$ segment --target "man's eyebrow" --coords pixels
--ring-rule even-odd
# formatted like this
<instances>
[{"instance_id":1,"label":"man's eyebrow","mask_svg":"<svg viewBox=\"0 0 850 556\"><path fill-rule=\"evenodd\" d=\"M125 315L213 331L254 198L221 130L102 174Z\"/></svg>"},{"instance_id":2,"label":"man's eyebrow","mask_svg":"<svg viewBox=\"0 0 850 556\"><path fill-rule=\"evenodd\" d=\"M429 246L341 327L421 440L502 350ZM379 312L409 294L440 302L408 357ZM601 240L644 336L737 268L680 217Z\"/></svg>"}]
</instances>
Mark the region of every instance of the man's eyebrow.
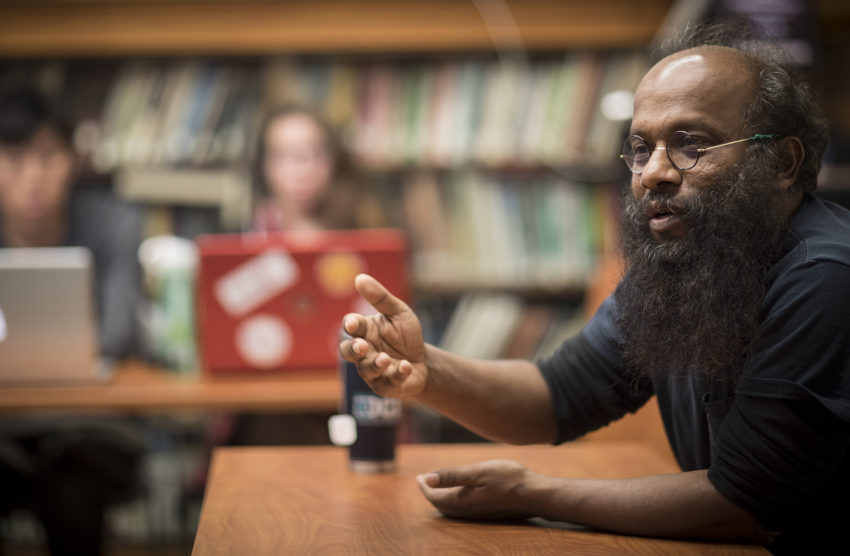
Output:
<instances>
[{"instance_id":1,"label":"man's eyebrow","mask_svg":"<svg viewBox=\"0 0 850 556\"><path fill-rule=\"evenodd\" d=\"M676 131L685 131L695 134L706 134L718 137L722 137L723 133L721 129L716 127L702 118L688 119L677 120L667 125L665 130L661 133L664 137ZM637 135L646 139L653 134L644 129L632 127L629 131L629 135Z\"/></svg>"}]
</instances>

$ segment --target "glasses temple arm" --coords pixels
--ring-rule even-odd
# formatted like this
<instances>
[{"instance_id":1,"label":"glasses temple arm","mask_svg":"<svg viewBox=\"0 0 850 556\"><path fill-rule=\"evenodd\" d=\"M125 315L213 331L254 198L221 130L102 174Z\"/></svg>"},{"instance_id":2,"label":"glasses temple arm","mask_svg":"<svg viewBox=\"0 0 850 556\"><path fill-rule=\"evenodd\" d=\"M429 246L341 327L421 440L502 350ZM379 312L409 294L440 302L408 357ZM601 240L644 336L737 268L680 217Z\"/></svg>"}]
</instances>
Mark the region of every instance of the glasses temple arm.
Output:
<instances>
[{"instance_id":1,"label":"glasses temple arm","mask_svg":"<svg viewBox=\"0 0 850 556\"><path fill-rule=\"evenodd\" d=\"M763 140L775 138L777 136L774 134L754 134L753 136L729 142L698 149L696 150L700 153L726 146L747 141L754 140Z\"/></svg>"}]
</instances>

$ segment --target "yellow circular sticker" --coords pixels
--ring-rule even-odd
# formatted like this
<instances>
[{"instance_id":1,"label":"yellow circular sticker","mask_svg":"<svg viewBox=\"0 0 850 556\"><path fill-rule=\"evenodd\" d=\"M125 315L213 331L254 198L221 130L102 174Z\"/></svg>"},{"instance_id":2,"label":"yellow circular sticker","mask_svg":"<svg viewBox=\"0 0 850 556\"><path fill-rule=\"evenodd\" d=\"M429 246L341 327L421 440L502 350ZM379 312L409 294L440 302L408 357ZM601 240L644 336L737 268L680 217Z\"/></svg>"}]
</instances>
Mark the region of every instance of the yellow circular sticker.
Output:
<instances>
[{"instance_id":1,"label":"yellow circular sticker","mask_svg":"<svg viewBox=\"0 0 850 556\"><path fill-rule=\"evenodd\" d=\"M318 282L326 292L335 297L344 297L354 292L354 279L357 274L365 271L366 267L365 263L359 255L349 252L336 252L323 255L317 261L315 270Z\"/></svg>"}]
</instances>

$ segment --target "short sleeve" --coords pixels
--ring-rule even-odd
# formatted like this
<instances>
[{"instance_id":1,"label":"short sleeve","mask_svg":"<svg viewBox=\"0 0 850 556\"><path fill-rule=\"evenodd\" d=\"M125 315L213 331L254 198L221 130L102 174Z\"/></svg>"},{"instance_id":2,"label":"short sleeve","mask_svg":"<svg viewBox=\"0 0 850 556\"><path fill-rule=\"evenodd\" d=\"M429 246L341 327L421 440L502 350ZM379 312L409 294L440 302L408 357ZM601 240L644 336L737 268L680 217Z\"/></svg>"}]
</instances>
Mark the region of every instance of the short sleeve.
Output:
<instances>
[{"instance_id":1,"label":"short sleeve","mask_svg":"<svg viewBox=\"0 0 850 556\"><path fill-rule=\"evenodd\" d=\"M613 298L609 298L579 334L565 341L551 357L538 363L542 375L549 389L558 430L555 444L574 439L640 408L653 395L649 380L625 375L617 345Z\"/></svg>"}]
</instances>

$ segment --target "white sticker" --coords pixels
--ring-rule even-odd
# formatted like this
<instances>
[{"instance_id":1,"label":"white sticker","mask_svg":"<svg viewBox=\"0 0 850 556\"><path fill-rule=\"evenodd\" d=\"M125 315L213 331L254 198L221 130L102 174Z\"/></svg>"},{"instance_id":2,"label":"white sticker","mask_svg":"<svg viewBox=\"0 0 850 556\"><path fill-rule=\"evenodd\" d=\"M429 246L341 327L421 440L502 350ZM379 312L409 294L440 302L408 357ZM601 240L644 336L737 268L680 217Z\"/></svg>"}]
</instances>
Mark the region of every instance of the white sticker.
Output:
<instances>
[{"instance_id":1,"label":"white sticker","mask_svg":"<svg viewBox=\"0 0 850 556\"><path fill-rule=\"evenodd\" d=\"M214 286L215 296L222 307L230 316L239 317L251 311L291 287L298 279L298 268L291 256L284 251L269 251L250 259L221 277Z\"/></svg>"},{"instance_id":2,"label":"white sticker","mask_svg":"<svg viewBox=\"0 0 850 556\"><path fill-rule=\"evenodd\" d=\"M330 417L328 423L329 436L331 443L337 446L351 446L357 441L357 430L355 418L348 414L338 414Z\"/></svg>"},{"instance_id":3,"label":"white sticker","mask_svg":"<svg viewBox=\"0 0 850 556\"><path fill-rule=\"evenodd\" d=\"M8 330L7 325L3 311L0 308L0 342L4 341L8 335Z\"/></svg>"},{"instance_id":4,"label":"white sticker","mask_svg":"<svg viewBox=\"0 0 850 556\"><path fill-rule=\"evenodd\" d=\"M285 362L292 350L292 334L285 322L277 317L265 314L259 314L251 317L240 323L236 330L235 343L240 356L248 363L258 368L270 368L275 367Z\"/></svg>"}]
</instances>

